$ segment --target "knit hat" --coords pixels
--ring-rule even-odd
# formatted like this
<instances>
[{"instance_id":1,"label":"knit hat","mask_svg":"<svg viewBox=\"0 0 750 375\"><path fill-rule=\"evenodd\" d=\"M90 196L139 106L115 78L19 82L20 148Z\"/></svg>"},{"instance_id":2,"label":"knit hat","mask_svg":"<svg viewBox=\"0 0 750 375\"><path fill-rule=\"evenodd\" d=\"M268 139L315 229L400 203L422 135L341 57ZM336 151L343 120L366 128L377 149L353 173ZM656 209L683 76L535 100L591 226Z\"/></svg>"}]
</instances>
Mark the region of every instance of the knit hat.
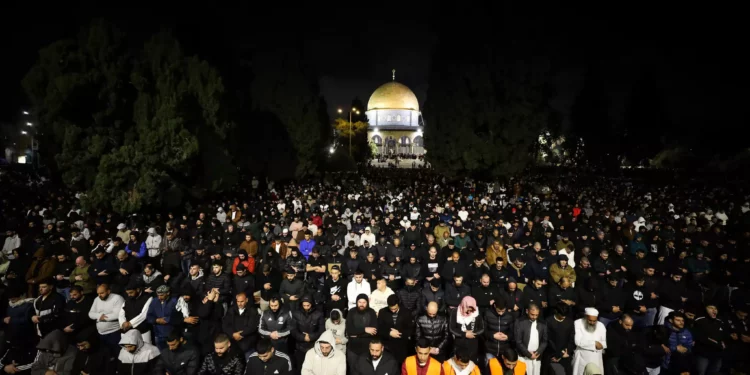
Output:
<instances>
[{"instance_id":1,"label":"knit hat","mask_svg":"<svg viewBox=\"0 0 750 375\"><path fill-rule=\"evenodd\" d=\"M430 282L431 287L435 287L436 288L440 287L441 283L439 279L433 278Z\"/></svg>"},{"instance_id":2,"label":"knit hat","mask_svg":"<svg viewBox=\"0 0 750 375\"><path fill-rule=\"evenodd\" d=\"M366 294L362 293L363 294L359 294L356 299L356 302L358 302L363 299L369 302L369 298Z\"/></svg>"},{"instance_id":3,"label":"knit hat","mask_svg":"<svg viewBox=\"0 0 750 375\"><path fill-rule=\"evenodd\" d=\"M170 292L170 287L166 285L162 285L158 287L156 291L157 295L169 294Z\"/></svg>"}]
</instances>

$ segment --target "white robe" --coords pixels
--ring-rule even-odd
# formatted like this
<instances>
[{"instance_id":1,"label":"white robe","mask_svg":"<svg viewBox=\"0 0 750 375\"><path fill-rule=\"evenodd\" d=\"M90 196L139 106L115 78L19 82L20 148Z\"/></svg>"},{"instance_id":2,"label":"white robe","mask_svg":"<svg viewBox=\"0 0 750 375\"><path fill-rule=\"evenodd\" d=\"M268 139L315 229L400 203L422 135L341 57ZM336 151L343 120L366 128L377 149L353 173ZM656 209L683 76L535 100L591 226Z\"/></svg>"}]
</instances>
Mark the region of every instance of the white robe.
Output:
<instances>
[{"instance_id":1,"label":"white robe","mask_svg":"<svg viewBox=\"0 0 750 375\"><path fill-rule=\"evenodd\" d=\"M601 322L597 322L596 328L594 332L589 332L586 328L587 321L583 318L575 321L574 324L575 335L574 337L576 348L573 360L573 375L583 375L585 367L589 363L596 363L600 368L604 369L603 361L603 349L607 349L606 336L606 328ZM597 350L594 343L598 341L603 346L602 350Z\"/></svg>"}]
</instances>

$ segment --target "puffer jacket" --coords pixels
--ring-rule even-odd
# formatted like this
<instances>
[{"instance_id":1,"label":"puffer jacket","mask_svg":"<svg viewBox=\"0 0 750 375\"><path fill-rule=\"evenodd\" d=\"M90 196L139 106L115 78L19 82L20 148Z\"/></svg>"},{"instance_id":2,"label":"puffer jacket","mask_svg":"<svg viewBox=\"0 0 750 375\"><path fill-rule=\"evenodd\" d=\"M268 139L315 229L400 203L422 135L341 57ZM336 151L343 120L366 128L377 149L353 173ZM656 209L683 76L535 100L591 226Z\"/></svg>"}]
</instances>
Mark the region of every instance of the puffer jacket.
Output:
<instances>
[{"instance_id":1,"label":"puffer jacket","mask_svg":"<svg viewBox=\"0 0 750 375\"><path fill-rule=\"evenodd\" d=\"M313 308L309 311L306 311L301 307L292 313L291 332L295 339L297 350L303 351L307 351L311 349L317 340L324 331L325 321L323 313ZM305 332L310 336L310 342L305 341ZM335 342L331 342L333 345Z\"/></svg>"},{"instance_id":2,"label":"puffer jacket","mask_svg":"<svg viewBox=\"0 0 750 375\"><path fill-rule=\"evenodd\" d=\"M34 324L31 320L31 316L35 315L34 304L35 299L31 298L27 298L25 299L19 299L14 302L9 302L6 312L6 316L10 318L9 324L4 327L6 331L6 338L10 338L15 337L19 338L26 337L32 337L36 336L36 328Z\"/></svg>"},{"instance_id":3,"label":"puffer jacket","mask_svg":"<svg viewBox=\"0 0 750 375\"><path fill-rule=\"evenodd\" d=\"M327 329L315 342L313 350L307 351L301 371L303 375L311 374L318 375L346 375L346 361L345 352L341 352L334 344L335 340L333 333ZM328 356L323 356L320 347L320 342L324 342L334 345Z\"/></svg>"},{"instance_id":4,"label":"puffer jacket","mask_svg":"<svg viewBox=\"0 0 750 375\"><path fill-rule=\"evenodd\" d=\"M413 316L416 317L418 313L422 310L422 306L419 305L419 302L421 295L420 291L417 286L406 286L396 292L398 296L402 306L408 310L411 311Z\"/></svg>"},{"instance_id":5,"label":"puffer jacket","mask_svg":"<svg viewBox=\"0 0 750 375\"><path fill-rule=\"evenodd\" d=\"M156 346L144 342L141 333L134 329L132 329L123 334L119 343L122 348L118 356L117 371L117 375L160 375L165 373L165 372L159 359L160 353ZM136 350L132 353L125 349L123 345L136 345Z\"/></svg>"},{"instance_id":6,"label":"puffer jacket","mask_svg":"<svg viewBox=\"0 0 750 375\"><path fill-rule=\"evenodd\" d=\"M485 343L487 353L494 354L497 358L507 348L509 348L514 341L514 337L513 337L515 318L513 313L507 310L502 316L498 314L494 308L488 308L485 312L483 317L486 325L484 334L486 339ZM509 338L504 341L499 341L494 338L494 334L498 332L502 332Z\"/></svg>"},{"instance_id":7,"label":"puffer jacket","mask_svg":"<svg viewBox=\"0 0 750 375\"><path fill-rule=\"evenodd\" d=\"M448 343L449 336L448 325L448 321L446 317L441 315L432 318L427 315L422 315L417 319L416 326L416 338L417 342L421 338L426 338L429 342L431 347L435 347L439 349L441 353L445 353L446 347Z\"/></svg>"}]
</instances>

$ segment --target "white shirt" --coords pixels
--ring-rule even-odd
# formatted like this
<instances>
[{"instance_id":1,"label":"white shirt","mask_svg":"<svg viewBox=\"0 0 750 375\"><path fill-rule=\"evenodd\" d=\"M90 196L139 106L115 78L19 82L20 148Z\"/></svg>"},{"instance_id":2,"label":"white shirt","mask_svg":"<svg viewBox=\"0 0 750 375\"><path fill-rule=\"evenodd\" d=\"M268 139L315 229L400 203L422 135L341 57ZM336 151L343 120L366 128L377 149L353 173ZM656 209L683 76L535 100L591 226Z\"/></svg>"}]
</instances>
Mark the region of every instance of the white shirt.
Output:
<instances>
[{"instance_id":1,"label":"white shirt","mask_svg":"<svg viewBox=\"0 0 750 375\"><path fill-rule=\"evenodd\" d=\"M534 352L538 350L539 346L539 335L537 329L537 321L533 321L531 324L530 335L530 337L527 349L530 352Z\"/></svg>"},{"instance_id":2,"label":"white shirt","mask_svg":"<svg viewBox=\"0 0 750 375\"><path fill-rule=\"evenodd\" d=\"M375 359L372 363L374 369L376 370L379 363L382 359L382 354L381 357L376 360Z\"/></svg>"}]
</instances>

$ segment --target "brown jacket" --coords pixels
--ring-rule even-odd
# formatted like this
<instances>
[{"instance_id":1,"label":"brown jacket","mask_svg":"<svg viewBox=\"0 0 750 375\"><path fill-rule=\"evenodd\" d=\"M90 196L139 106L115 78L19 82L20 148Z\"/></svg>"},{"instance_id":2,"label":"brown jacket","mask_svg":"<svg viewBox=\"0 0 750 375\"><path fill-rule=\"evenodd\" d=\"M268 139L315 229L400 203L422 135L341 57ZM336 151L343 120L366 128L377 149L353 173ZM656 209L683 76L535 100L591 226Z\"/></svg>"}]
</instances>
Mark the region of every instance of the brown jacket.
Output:
<instances>
[{"instance_id":1,"label":"brown jacket","mask_svg":"<svg viewBox=\"0 0 750 375\"><path fill-rule=\"evenodd\" d=\"M37 291L37 284L46 279L53 277L56 266L57 260L56 258L52 258L46 257L44 248L39 248L34 254L34 259L26 274L25 280L28 281L33 280L33 283L28 286L29 293L28 296L35 296Z\"/></svg>"},{"instance_id":2,"label":"brown jacket","mask_svg":"<svg viewBox=\"0 0 750 375\"><path fill-rule=\"evenodd\" d=\"M258 252L258 242L252 239L249 241L243 241L240 246L240 250L245 250L250 257L256 257L256 256Z\"/></svg>"},{"instance_id":3,"label":"brown jacket","mask_svg":"<svg viewBox=\"0 0 750 375\"><path fill-rule=\"evenodd\" d=\"M501 244L498 250L495 250L491 244L486 250L486 261L488 266L492 267L496 262L496 257L502 257L504 262L504 266L508 266L507 252Z\"/></svg>"},{"instance_id":4,"label":"brown jacket","mask_svg":"<svg viewBox=\"0 0 750 375\"><path fill-rule=\"evenodd\" d=\"M233 223L236 223L240 221L242 214L241 210L234 205L231 205L229 210L227 213L227 217L230 218ZM233 218L233 211L234 210L235 215Z\"/></svg>"},{"instance_id":5,"label":"brown jacket","mask_svg":"<svg viewBox=\"0 0 750 375\"><path fill-rule=\"evenodd\" d=\"M272 250L276 251L276 247L277 243L281 246L279 246L279 250L278 252L281 258L285 260L289 254L291 252L290 251L287 245L288 244L283 241L273 241L270 246Z\"/></svg>"}]
</instances>

